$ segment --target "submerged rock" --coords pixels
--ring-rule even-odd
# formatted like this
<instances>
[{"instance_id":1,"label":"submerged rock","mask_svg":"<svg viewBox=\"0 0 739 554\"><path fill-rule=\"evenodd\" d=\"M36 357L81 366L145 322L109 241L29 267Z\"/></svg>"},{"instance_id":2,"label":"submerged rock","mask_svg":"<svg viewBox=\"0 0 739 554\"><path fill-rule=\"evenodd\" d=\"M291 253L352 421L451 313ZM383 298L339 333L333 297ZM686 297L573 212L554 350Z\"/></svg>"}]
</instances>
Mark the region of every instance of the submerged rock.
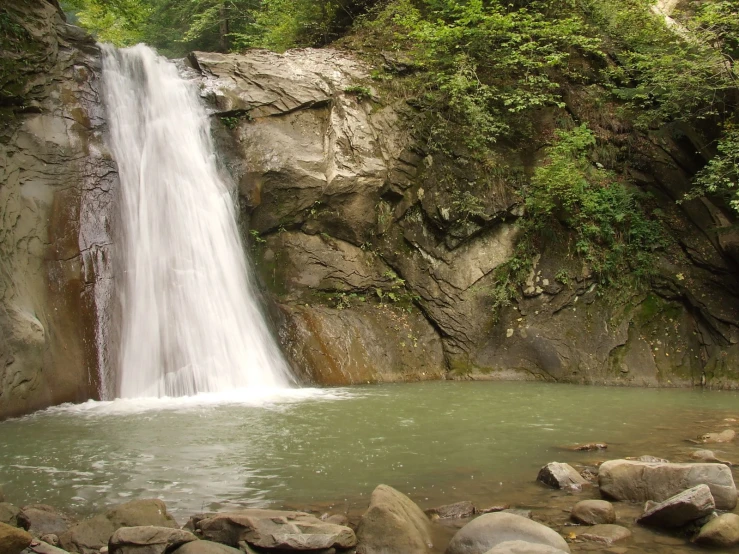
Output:
<instances>
[{"instance_id":1,"label":"submerged rock","mask_svg":"<svg viewBox=\"0 0 739 554\"><path fill-rule=\"evenodd\" d=\"M42 504L35 504L23 507L18 519L19 523L35 537L40 538L45 535L53 534L58 536L67 531L75 522L73 518L61 513L54 508L50 506Z\"/></svg>"},{"instance_id":2,"label":"submerged rock","mask_svg":"<svg viewBox=\"0 0 739 554\"><path fill-rule=\"evenodd\" d=\"M2 523L0 523L0 553L5 554L19 554L32 543L33 537L27 532L21 529Z\"/></svg>"},{"instance_id":3,"label":"submerged rock","mask_svg":"<svg viewBox=\"0 0 739 554\"><path fill-rule=\"evenodd\" d=\"M552 529L526 518L512 514L504 513L493 513L480 516L466 525L456 533L444 554L484 554L500 544L512 541L520 541L548 546L570 553L569 547L564 539Z\"/></svg>"},{"instance_id":4,"label":"submerged rock","mask_svg":"<svg viewBox=\"0 0 739 554\"><path fill-rule=\"evenodd\" d=\"M662 502L648 506L643 515L638 518L637 522L645 525L661 527L680 527L711 514L716 506L708 485L699 485L680 493Z\"/></svg>"},{"instance_id":5,"label":"submerged rock","mask_svg":"<svg viewBox=\"0 0 739 554\"><path fill-rule=\"evenodd\" d=\"M524 541L517 540L515 541L508 541L499 544L484 554L561 554L566 551L547 545L533 543Z\"/></svg>"},{"instance_id":6,"label":"submerged rock","mask_svg":"<svg viewBox=\"0 0 739 554\"><path fill-rule=\"evenodd\" d=\"M703 545L719 547L730 547L739 544L739 515L732 513L725 513L713 519L704 525L700 530L695 540L696 543Z\"/></svg>"},{"instance_id":7,"label":"submerged rock","mask_svg":"<svg viewBox=\"0 0 739 554\"><path fill-rule=\"evenodd\" d=\"M172 552L172 554L244 554L245 551L240 550L229 546L214 542L205 540L199 540L197 541L189 542L181 546Z\"/></svg>"},{"instance_id":8,"label":"submerged rock","mask_svg":"<svg viewBox=\"0 0 739 554\"><path fill-rule=\"evenodd\" d=\"M576 504L573 508L571 514L571 518L575 521L586 525L607 524L614 523L616 519L616 515L614 507L610 502L602 500L584 500Z\"/></svg>"},{"instance_id":9,"label":"submerged rock","mask_svg":"<svg viewBox=\"0 0 739 554\"><path fill-rule=\"evenodd\" d=\"M576 487L581 487L590 483L584 478L569 464L557 462L551 462L540 469L536 480L552 487L562 489Z\"/></svg>"},{"instance_id":10,"label":"submerged rock","mask_svg":"<svg viewBox=\"0 0 739 554\"><path fill-rule=\"evenodd\" d=\"M441 506L424 511L430 518L447 519L457 519L470 517L476 513L476 510L471 501L463 501L455 503Z\"/></svg>"},{"instance_id":11,"label":"submerged rock","mask_svg":"<svg viewBox=\"0 0 739 554\"><path fill-rule=\"evenodd\" d=\"M577 534L578 538L601 543L609 547L616 542L630 538L632 534L630 530L622 526L609 524L596 525Z\"/></svg>"},{"instance_id":12,"label":"submerged rock","mask_svg":"<svg viewBox=\"0 0 739 554\"><path fill-rule=\"evenodd\" d=\"M203 538L236 547L242 540L255 547L288 550L319 550L333 547L348 548L355 546L357 542L355 534L350 528L325 522L309 514L301 512L255 509L247 509L238 511L216 514L211 517L198 521L195 528L202 533Z\"/></svg>"},{"instance_id":13,"label":"submerged rock","mask_svg":"<svg viewBox=\"0 0 739 554\"><path fill-rule=\"evenodd\" d=\"M709 450L698 450L691 453L691 458L704 462L711 463L720 463L730 466L734 465L730 461L722 460L716 457L713 451Z\"/></svg>"},{"instance_id":14,"label":"submerged rock","mask_svg":"<svg viewBox=\"0 0 739 554\"><path fill-rule=\"evenodd\" d=\"M432 546L429 520L423 512L410 498L389 486L380 485L373 491L368 509L363 515L357 528L358 547L357 552L361 554L427 554Z\"/></svg>"},{"instance_id":15,"label":"submerged rock","mask_svg":"<svg viewBox=\"0 0 739 554\"><path fill-rule=\"evenodd\" d=\"M125 527L116 530L109 541L109 554L164 554L173 550L186 543L199 540L196 536L188 531L163 527L143 526Z\"/></svg>"},{"instance_id":16,"label":"submerged rock","mask_svg":"<svg viewBox=\"0 0 739 554\"><path fill-rule=\"evenodd\" d=\"M707 433L699 437L698 441L705 443L725 443L733 441L736 437L736 431L729 429L719 432Z\"/></svg>"},{"instance_id":17,"label":"submerged rock","mask_svg":"<svg viewBox=\"0 0 739 554\"><path fill-rule=\"evenodd\" d=\"M661 502L687 489L704 483L709 487L718 509L733 510L737 503L737 491L730 468L722 464L696 463L652 463L623 460L606 461L600 466L598 479L601 492L606 496L618 500L641 501L651 500Z\"/></svg>"}]
</instances>

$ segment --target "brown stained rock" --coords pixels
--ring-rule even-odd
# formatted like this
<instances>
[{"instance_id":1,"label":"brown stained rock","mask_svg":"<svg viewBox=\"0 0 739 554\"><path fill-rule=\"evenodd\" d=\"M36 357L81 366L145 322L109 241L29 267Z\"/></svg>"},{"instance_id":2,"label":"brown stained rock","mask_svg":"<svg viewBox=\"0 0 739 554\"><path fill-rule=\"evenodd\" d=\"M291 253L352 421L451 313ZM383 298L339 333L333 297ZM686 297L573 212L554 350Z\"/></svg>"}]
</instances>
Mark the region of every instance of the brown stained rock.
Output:
<instances>
[{"instance_id":1,"label":"brown stained rock","mask_svg":"<svg viewBox=\"0 0 739 554\"><path fill-rule=\"evenodd\" d=\"M457 519L470 517L476 513L476 510L471 501L462 501L455 503L441 506L429 509L424 512L432 519Z\"/></svg>"},{"instance_id":2,"label":"brown stained rock","mask_svg":"<svg viewBox=\"0 0 739 554\"><path fill-rule=\"evenodd\" d=\"M19 522L19 517L22 511L18 507L6 502L0 502L0 523L4 523L16 527L23 527Z\"/></svg>"},{"instance_id":3,"label":"brown stained rock","mask_svg":"<svg viewBox=\"0 0 739 554\"><path fill-rule=\"evenodd\" d=\"M725 460L720 459L715 455L713 451L709 450L698 450L691 453L691 458L702 462L713 463L720 463L729 466L733 466L732 462Z\"/></svg>"},{"instance_id":4,"label":"brown stained rock","mask_svg":"<svg viewBox=\"0 0 739 554\"><path fill-rule=\"evenodd\" d=\"M0 523L0 552L3 554L19 554L32 543L33 537L27 532L21 529Z\"/></svg>"},{"instance_id":5,"label":"brown stained rock","mask_svg":"<svg viewBox=\"0 0 739 554\"><path fill-rule=\"evenodd\" d=\"M618 525L608 524L601 524L588 528L577 533L577 538L595 542L601 543L607 546L611 546L616 542L628 539L632 536L631 531L624 527Z\"/></svg>"},{"instance_id":6,"label":"brown stained rock","mask_svg":"<svg viewBox=\"0 0 739 554\"><path fill-rule=\"evenodd\" d=\"M616 514L613 506L610 502L602 500L584 500L576 504L573 508L571 514L571 518L575 521L586 525L609 524L616 522Z\"/></svg>"},{"instance_id":7,"label":"brown stained rock","mask_svg":"<svg viewBox=\"0 0 739 554\"><path fill-rule=\"evenodd\" d=\"M75 523L74 519L60 512L51 506L40 504L23 506L19 519L21 526L28 530L34 537L39 538L46 534L60 535L66 531L71 525Z\"/></svg>"},{"instance_id":8,"label":"brown stained rock","mask_svg":"<svg viewBox=\"0 0 739 554\"><path fill-rule=\"evenodd\" d=\"M123 527L115 531L108 542L109 554L165 554L187 543L199 540L196 536L188 531L166 527L144 526L137 526L133 527Z\"/></svg>"},{"instance_id":9,"label":"brown stained rock","mask_svg":"<svg viewBox=\"0 0 739 554\"><path fill-rule=\"evenodd\" d=\"M702 545L718 547L731 547L739 544L739 515L732 513L725 513L711 520L702 527L695 539L695 542Z\"/></svg>"},{"instance_id":10,"label":"brown stained rock","mask_svg":"<svg viewBox=\"0 0 739 554\"><path fill-rule=\"evenodd\" d=\"M205 540L199 540L197 541L189 542L181 546L172 552L172 554L243 554L245 553L250 554L250 548L247 543L243 542L243 549L239 549L218 543Z\"/></svg>"},{"instance_id":11,"label":"brown stained rock","mask_svg":"<svg viewBox=\"0 0 739 554\"><path fill-rule=\"evenodd\" d=\"M682 492L659 503L648 505L646 510L636 521L641 524L651 526L671 528L681 527L712 514L716 507L708 485L699 485Z\"/></svg>"},{"instance_id":12,"label":"brown stained rock","mask_svg":"<svg viewBox=\"0 0 739 554\"><path fill-rule=\"evenodd\" d=\"M703 443L723 443L732 442L736 437L736 431L729 429L716 433L707 433L699 437L698 440Z\"/></svg>"},{"instance_id":13,"label":"brown stained rock","mask_svg":"<svg viewBox=\"0 0 739 554\"><path fill-rule=\"evenodd\" d=\"M569 464L557 462L551 462L540 469L537 478L538 481L554 488L564 489L575 486L589 485L589 482L584 478L573 468Z\"/></svg>"}]
</instances>

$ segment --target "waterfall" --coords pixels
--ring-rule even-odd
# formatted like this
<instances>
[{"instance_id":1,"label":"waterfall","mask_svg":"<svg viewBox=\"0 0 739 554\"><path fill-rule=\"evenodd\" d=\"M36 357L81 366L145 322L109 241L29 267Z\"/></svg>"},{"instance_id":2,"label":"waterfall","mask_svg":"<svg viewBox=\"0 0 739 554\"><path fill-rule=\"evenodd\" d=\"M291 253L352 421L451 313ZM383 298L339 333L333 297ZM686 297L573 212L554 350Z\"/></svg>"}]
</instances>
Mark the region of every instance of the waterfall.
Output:
<instances>
[{"instance_id":1,"label":"waterfall","mask_svg":"<svg viewBox=\"0 0 739 554\"><path fill-rule=\"evenodd\" d=\"M120 351L118 362L117 396L125 398L181 396L246 389L271 389L290 386L290 371L268 329L257 300L239 235L231 190L219 173L208 118L195 85L181 78L175 65L143 45L122 49L103 46L103 79L110 130L110 148L119 168L121 213L118 246L122 262Z\"/></svg>"}]
</instances>

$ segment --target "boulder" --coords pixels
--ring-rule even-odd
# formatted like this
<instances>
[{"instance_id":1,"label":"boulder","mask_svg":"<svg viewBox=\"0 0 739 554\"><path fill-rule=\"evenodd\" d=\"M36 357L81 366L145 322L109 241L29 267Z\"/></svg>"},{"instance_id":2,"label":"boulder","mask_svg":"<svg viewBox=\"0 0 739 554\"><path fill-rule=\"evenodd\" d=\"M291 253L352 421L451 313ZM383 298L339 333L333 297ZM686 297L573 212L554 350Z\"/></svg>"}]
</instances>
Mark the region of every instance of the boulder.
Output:
<instances>
[{"instance_id":1,"label":"boulder","mask_svg":"<svg viewBox=\"0 0 739 554\"><path fill-rule=\"evenodd\" d=\"M536 480L552 487L562 489L587 485L588 481L584 478L572 467L568 463L551 462L540 469Z\"/></svg>"},{"instance_id":2,"label":"boulder","mask_svg":"<svg viewBox=\"0 0 739 554\"><path fill-rule=\"evenodd\" d=\"M0 523L4 523L16 527L20 526L19 524L18 517L22 511L17 507L12 504L5 502L0 502Z\"/></svg>"},{"instance_id":3,"label":"boulder","mask_svg":"<svg viewBox=\"0 0 739 554\"><path fill-rule=\"evenodd\" d=\"M549 546L566 552L570 552L569 546L561 536L550 528L526 518L512 514L500 512L482 515L466 525L455 534L447 549L445 554L483 554L500 544L512 541L520 541Z\"/></svg>"},{"instance_id":4,"label":"boulder","mask_svg":"<svg viewBox=\"0 0 739 554\"><path fill-rule=\"evenodd\" d=\"M111 509L104 514L100 514L71 526L67 531L59 535L60 546L68 552L82 554L97 554L102 547L108 544L109 539L118 528L125 527L150 526L173 528L177 527L176 521L168 513L165 505L161 500L155 499L131 501L115 507Z\"/></svg>"},{"instance_id":5,"label":"boulder","mask_svg":"<svg viewBox=\"0 0 739 554\"><path fill-rule=\"evenodd\" d=\"M457 519L470 517L475 514L476 511L474 505L469 501L462 501L456 503L445 505L430 509L425 511L426 515L433 519Z\"/></svg>"},{"instance_id":6,"label":"boulder","mask_svg":"<svg viewBox=\"0 0 739 554\"><path fill-rule=\"evenodd\" d=\"M576 504L573 508L571 514L571 518L575 521L586 525L607 524L614 523L616 519L616 515L614 507L610 502L602 500L584 500Z\"/></svg>"},{"instance_id":7,"label":"boulder","mask_svg":"<svg viewBox=\"0 0 739 554\"><path fill-rule=\"evenodd\" d=\"M636 521L644 525L671 528L680 527L711 514L716 506L708 485L699 485L674 496L662 502L649 506L641 517Z\"/></svg>"},{"instance_id":8,"label":"boulder","mask_svg":"<svg viewBox=\"0 0 739 554\"><path fill-rule=\"evenodd\" d=\"M432 546L429 520L417 505L405 495L386 485L379 485L372 493L368 509L362 516L357 529L357 536L359 544L358 554L427 554Z\"/></svg>"},{"instance_id":9,"label":"boulder","mask_svg":"<svg viewBox=\"0 0 739 554\"><path fill-rule=\"evenodd\" d=\"M548 545L532 543L524 541L516 540L514 541L508 541L499 544L484 554L563 554L565 551Z\"/></svg>"},{"instance_id":10,"label":"boulder","mask_svg":"<svg viewBox=\"0 0 739 554\"><path fill-rule=\"evenodd\" d=\"M719 547L730 547L739 544L739 515L732 513L725 513L713 519L704 525L700 530L695 540L696 543L703 545Z\"/></svg>"},{"instance_id":11,"label":"boulder","mask_svg":"<svg viewBox=\"0 0 739 554\"><path fill-rule=\"evenodd\" d=\"M214 542L205 540L199 540L197 541L189 542L181 546L172 552L172 554L244 554L243 551L229 546Z\"/></svg>"},{"instance_id":12,"label":"boulder","mask_svg":"<svg viewBox=\"0 0 739 554\"><path fill-rule=\"evenodd\" d=\"M698 441L705 443L725 443L730 442L734 440L736 436L736 431L729 429L719 432L707 433L699 437Z\"/></svg>"},{"instance_id":13,"label":"boulder","mask_svg":"<svg viewBox=\"0 0 739 554\"><path fill-rule=\"evenodd\" d=\"M618 500L641 501L651 500L661 502L687 489L703 484L708 486L719 510L733 510L737 503L737 490L730 470L726 465L705 463L652 463L623 460L606 461L600 466L598 478L601 493L610 498Z\"/></svg>"},{"instance_id":14,"label":"boulder","mask_svg":"<svg viewBox=\"0 0 739 554\"><path fill-rule=\"evenodd\" d=\"M67 531L70 526L74 524L74 520L68 516L61 513L51 506L40 504L35 504L23 507L19 516L18 520L22 527L28 530L31 535L37 538L50 534L59 535Z\"/></svg>"},{"instance_id":15,"label":"boulder","mask_svg":"<svg viewBox=\"0 0 739 554\"><path fill-rule=\"evenodd\" d=\"M198 540L196 536L188 531L166 527L142 526L135 527L123 527L115 531L109 541L108 548L109 554L164 554L173 550L186 543Z\"/></svg>"},{"instance_id":16,"label":"boulder","mask_svg":"<svg viewBox=\"0 0 739 554\"><path fill-rule=\"evenodd\" d=\"M584 530L577 534L577 538L601 543L610 547L613 543L630 538L632 535L631 531L624 527L618 525L608 524L600 524Z\"/></svg>"},{"instance_id":17,"label":"boulder","mask_svg":"<svg viewBox=\"0 0 739 554\"><path fill-rule=\"evenodd\" d=\"M21 529L0 522L0 553L5 554L19 554L31 544L33 537L27 532Z\"/></svg>"},{"instance_id":18,"label":"boulder","mask_svg":"<svg viewBox=\"0 0 739 554\"><path fill-rule=\"evenodd\" d=\"M241 540L255 547L289 550L319 550L333 547L348 548L355 546L357 542L355 534L350 528L325 522L309 514L301 512L255 509L246 509L235 512L220 513L198 521L195 525L205 539L223 543L235 547Z\"/></svg>"}]
</instances>

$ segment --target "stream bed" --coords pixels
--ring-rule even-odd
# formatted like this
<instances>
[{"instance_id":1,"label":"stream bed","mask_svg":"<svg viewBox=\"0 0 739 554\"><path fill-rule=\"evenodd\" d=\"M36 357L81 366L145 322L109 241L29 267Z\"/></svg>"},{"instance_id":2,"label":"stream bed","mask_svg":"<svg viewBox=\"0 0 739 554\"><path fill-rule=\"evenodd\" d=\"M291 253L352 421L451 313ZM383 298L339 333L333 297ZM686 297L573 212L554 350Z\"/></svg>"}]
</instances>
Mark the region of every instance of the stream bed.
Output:
<instances>
[{"instance_id":1,"label":"stream bed","mask_svg":"<svg viewBox=\"0 0 739 554\"><path fill-rule=\"evenodd\" d=\"M43 502L82 516L134 498L160 497L181 523L191 514L242 506L287 508L357 514L365 509L374 486L383 482L407 494L423 508L470 499L480 508L498 504L562 512L578 500L534 483L539 467L550 461L564 461L579 467L626 456L652 455L676 461L690 461L691 451L710 447L721 458L739 461L739 449L733 443L703 446L687 442L701 433L739 426L739 393L675 389L640 389L509 382L430 382L331 389L300 389L282 397L242 402L238 394L183 401L174 400L94 402L56 408L0 424L0 481L8 501L18 505ZM607 442L607 451L575 452L565 447L588 442Z\"/></svg>"}]
</instances>

